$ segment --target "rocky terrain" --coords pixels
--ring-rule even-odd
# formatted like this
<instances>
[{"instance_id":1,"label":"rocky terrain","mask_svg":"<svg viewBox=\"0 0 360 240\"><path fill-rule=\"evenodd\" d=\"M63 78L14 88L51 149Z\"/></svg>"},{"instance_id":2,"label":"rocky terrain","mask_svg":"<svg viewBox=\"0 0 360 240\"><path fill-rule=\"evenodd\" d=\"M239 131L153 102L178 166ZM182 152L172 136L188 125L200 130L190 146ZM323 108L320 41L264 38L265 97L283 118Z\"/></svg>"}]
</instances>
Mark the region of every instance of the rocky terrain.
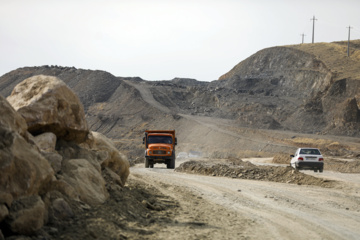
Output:
<instances>
[{"instance_id":1,"label":"rocky terrain","mask_svg":"<svg viewBox=\"0 0 360 240\"><path fill-rule=\"evenodd\" d=\"M232 239L287 238L296 239L303 230L289 232L297 218L310 229L307 237L357 239L360 235L358 177L348 173L359 173L360 143L359 139L360 115L359 105L360 91L360 40L351 42L351 56L346 58L346 46L343 42L308 44L268 48L254 54L213 82L200 82L194 79L175 79L167 81L146 81L138 77L117 77L104 71L77 69L73 67L48 66L19 68L0 77L0 239L177 239L180 233L186 239L217 239L223 237ZM142 137L144 129L176 129L178 141L177 152L196 152L203 157L178 161L176 172L158 166L152 170L143 168L143 154ZM326 158L325 172L321 175L293 171L288 165L289 157L297 147L319 147ZM264 166L241 160L247 157L267 157L273 159ZM329 213L314 217L314 205ZM300 201L297 197L304 191L311 193ZM319 223L311 222L318 217L322 219L319 228L311 228ZM286 209L280 211L278 199ZM281 223L273 222L274 213ZM334 233L328 233L335 230L330 226L339 226ZM133 168L129 176L129 161ZM315 196L322 191L323 197Z\"/></svg>"},{"instance_id":2,"label":"rocky terrain","mask_svg":"<svg viewBox=\"0 0 360 240\"><path fill-rule=\"evenodd\" d=\"M59 221L67 221L74 217L74 212L104 203L109 197L108 188L120 188L124 186L129 174L129 164L127 159L118 151L110 140L100 133L90 131L85 116L85 112L79 99L65 83L56 77L38 75L27 79L16 85L10 96L6 99L0 96L0 227L0 239L14 235L43 235L48 233L40 231L45 224L56 225L51 231L59 231Z\"/></svg>"},{"instance_id":3,"label":"rocky terrain","mask_svg":"<svg viewBox=\"0 0 360 240\"><path fill-rule=\"evenodd\" d=\"M194 124L194 120L183 116L185 115L222 120L224 126L230 131L234 131L244 136L247 129L258 129L289 131L301 134L315 134L325 136L337 135L355 137L359 137L360 112L359 107L360 60L359 53L359 40L352 41L351 56L346 58L346 46L342 42L310 44L276 47L261 50L240 63L227 73L220 77L218 81L208 82L200 82L193 79L175 79L168 81L147 81L137 78L116 77L106 72L54 66L28 67L17 69L0 77L0 93L6 98L16 84L28 77L40 74L55 76L64 81L79 97L84 106L87 121L91 130L100 132L110 138L114 139L118 148L129 157L140 154L143 150L139 140L145 128L164 128L179 129L178 133L184 145L178 148L185 151L198 150L203 152L216 151L232 152L241 157L240 153L232 151L231 145L207 148L208 143L202 144L201 134L209 134L208 139L219 138L226 142L228 135L211 134L204 130L192 135L193 127L186 127ZM243 150L256 151L264 146L246 146ZM274 149L271 153L283 151Z\"/></svg>"}]
</instances>

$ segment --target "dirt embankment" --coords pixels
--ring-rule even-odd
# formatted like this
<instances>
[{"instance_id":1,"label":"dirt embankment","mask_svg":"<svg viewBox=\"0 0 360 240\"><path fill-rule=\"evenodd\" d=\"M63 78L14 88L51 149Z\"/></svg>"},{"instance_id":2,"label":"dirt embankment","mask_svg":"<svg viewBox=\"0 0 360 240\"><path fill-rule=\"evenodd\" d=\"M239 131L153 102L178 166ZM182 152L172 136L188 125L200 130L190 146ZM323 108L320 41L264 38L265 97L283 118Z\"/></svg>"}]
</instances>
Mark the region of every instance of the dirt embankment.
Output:
<instances>
[{"instance_id":1,"label":"dirt embankment","mask_svg":"<svg viewBox=\"0 0 360 240\"><path fill-rule=\"evenodd\" d=\"M176 212L180 207L178 202L174 199L161 193L155 188L138 181L131 178L124 188L115 188L109 185L107 186L110 196L108 200L103 204L93 207L77 202L72 202L72 207L74 214L72 219L60 220L51 222L38 232L35 239L119 239L155 239L153 236L165 226L173 223Z\"/></svg>"},{"instance_id":2,"label":"dirt embankment","mask_svg":"<svg viewBox=\"0 0 360 240\"><path fill-rule=\"evenodd\" d=\"M332 187L336 185L335 181L326 180L308 175L295 170L289 166L288 167L268 166L257 166L249 162L243 161L239 159L232 159L228 160L197 161L189 161L182 164L174 171L214 176L220 176L233 178L275 182L288 183L302 185L312 185L324 187Z\"/></svg>"}]
</instances>

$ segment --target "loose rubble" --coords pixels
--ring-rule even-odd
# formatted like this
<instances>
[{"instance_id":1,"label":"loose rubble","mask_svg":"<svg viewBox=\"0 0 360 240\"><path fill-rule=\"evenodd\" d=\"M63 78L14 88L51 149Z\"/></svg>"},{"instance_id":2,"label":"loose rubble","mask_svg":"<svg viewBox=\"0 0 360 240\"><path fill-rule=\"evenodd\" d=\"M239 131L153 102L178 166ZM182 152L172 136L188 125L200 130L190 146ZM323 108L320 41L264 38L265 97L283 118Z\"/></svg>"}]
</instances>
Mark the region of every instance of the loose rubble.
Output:
<instances>
[{"instance_id":1,"label":"loose rubble","mask_svg":"<svg viewBox=\"0 0 360 240\"><path fill-rule=\"evenodd\" d=\"M246 162L239 159L232 159L225 161L221 160L203 161L188 161L181 164L175 171L196 174L215 176L254 180L278 182L285 183L303 185L314 185L324 187L334 187L336 183L333 181L323 179L304 174L295 170L289 166L287 167L265 166L257 166L249 162Z\"/></svg>"}]
</instances>

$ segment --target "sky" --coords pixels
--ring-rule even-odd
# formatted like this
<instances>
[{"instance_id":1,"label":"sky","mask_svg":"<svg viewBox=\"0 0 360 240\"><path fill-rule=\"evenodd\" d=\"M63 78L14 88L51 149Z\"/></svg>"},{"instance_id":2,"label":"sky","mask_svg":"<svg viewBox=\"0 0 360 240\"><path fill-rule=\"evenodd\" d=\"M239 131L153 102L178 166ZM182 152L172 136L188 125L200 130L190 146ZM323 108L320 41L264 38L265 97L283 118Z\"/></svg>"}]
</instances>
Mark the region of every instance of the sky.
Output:
<instances>
[{"instance_id":1,"label":"sky","mask_svg":"<svg viewBox=\"0 0 360 240\"><path fill-rule=\"evenodd\" d=\"M213 81L230 70L237 64L262 49L277 46L299 44L303 41L301 34L305 34L304 43L311 43L313 23L312 19L315 15L315 42L329 42L347 40L350 27L350 39L360 39L360 0L354 0L143 0L0 0L0 76L21 67L54 65L106 71L118 77L140 77L146 80L170 80L176 77L196 79L200 81Z\"/></svg>"}]
</instances>

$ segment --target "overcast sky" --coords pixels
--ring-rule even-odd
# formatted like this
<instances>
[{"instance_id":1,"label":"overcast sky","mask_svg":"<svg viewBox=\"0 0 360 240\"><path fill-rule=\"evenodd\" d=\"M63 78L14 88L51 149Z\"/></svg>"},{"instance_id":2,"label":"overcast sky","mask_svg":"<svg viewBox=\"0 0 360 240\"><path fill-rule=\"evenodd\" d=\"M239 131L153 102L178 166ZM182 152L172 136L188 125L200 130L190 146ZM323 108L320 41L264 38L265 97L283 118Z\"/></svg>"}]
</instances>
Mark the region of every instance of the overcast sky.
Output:
<instances>
[{"instance_id":1,"label":"overcast sky","mask_svg":"<svg viewBox=\"0 0 360 240\"><path fill-rule=\"evenodd\" d=\"M107 71L116 76L131 77L138 76L146 80L170 80L176 77L193 78L202 81L211 81L217 79L238 63L260 50L269 47L301 43L301 33L305 34L305 43L312 42L312 18L315 14L315 42L327 42L347 40L349 31L346 27L351 26L351 39L360 39L360 0L354 0L100 0L0 0L0 76L18 68L28 66L55 65Z\"/></svg>"}]
</instances>

